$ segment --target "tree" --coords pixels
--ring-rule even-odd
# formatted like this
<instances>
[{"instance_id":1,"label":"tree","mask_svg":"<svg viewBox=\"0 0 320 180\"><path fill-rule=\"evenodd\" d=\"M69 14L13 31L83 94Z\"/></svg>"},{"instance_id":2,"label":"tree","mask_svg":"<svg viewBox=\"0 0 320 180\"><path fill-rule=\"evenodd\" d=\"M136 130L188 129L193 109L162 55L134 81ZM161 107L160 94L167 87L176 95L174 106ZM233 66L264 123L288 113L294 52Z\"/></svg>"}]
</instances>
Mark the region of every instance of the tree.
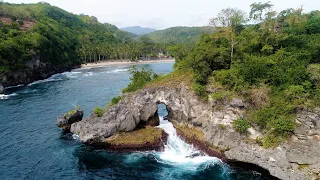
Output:
<instances>
[{"instance_id":1,"label":"tree","mask_svg":"<svg viewBox=\"0 0 320 180\"><path fill-rule=\"evenodd\" d=\"M234 8L229 8L221 10L216 17L209 20L211 21L208 23L216 28L223 28L223 30L229 39L231 48L230 59L231 57L230 66L231 67L233 59L234 49L234 48L236 44L236 37L239 32L238 31L242 25L246 22L247 22L246 18L246 14L244 11Z\"/></svg>"},{"instance_id":2,"label":"tree","mask_svg":"<svg viewBox=\"0 0 320 180\"><path fill-rule=\"evenodd\" d=\"M250 19L257 21L263 21L271 10L273 6L269 0L268 2L264 3L261 2L257 3L253 3L250 5L251 9L249 16Z\"/></svg>"}]
</instances>

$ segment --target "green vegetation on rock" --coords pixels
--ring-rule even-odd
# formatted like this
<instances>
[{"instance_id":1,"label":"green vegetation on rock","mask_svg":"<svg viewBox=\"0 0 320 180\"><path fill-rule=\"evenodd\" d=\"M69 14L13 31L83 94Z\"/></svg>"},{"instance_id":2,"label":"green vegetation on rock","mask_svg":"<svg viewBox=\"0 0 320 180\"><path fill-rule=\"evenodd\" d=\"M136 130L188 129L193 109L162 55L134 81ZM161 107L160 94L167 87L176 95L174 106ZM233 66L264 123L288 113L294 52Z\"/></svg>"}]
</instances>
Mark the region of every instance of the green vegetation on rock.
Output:
<instances>
[{"instance_id":1,"label":"green vegetation on rock","mask_svg":"<svg viewBox=\"0 0 320 180\"><path fill-rule=\"evenodd\" d=\"M146 84L146 83L150 82L155 79L158 78L158 75L151 70L145 70L143 67L140 71L135 67L137 66L132 66L130 70L130 74L133 76L130 79L131 81L129 85L124 89L121 91L124 93L129 92L133 92L144 87Z\"/></svg>"},{"instance_id":2,"label":"green vegetation on rock","mask_svg":"<svg viewBox=\"0 0 320 180\"><path fill-rule=\"evenodd\" d=\"M71 110L65 114L64 115L65 119L69 119L70 118L75 114L76 114L77 110Z\"/></svg>"},{"instance_id":3,"label":"green vegetation on rock","mask_svg":"<svg viewBox=\"0 0 320 180\"><path fill-rule=\"evenodd\" d=\"M119 97L114 97L111 101L111 105L114 105L118 103L123 97L121 96L117 96Z\"/></svg>"},{"instance_id":4,"label":"green vegetation on rock","mask_svg":"<svg viewBox=\"0 0 320 180\"><path fill-rule=\"evenodd\" d=\"M240 132L241 133L246 133L247 131L251 126L249 122L250 121L248 121L245 119L238 119L236 120L232 123L232 124L236 131Z\"/></svg>"},{"instance_id":5,"label":"green vegetation on rock","mask_svg":"<svg viewBox=\"0 0 320 180\"><path fill-rule=\"evenodd\" d=\"M104 109L100 107L96 107L96 109L95 107L93 111L96 116L101 117L102 117L104 113Z\"/></svg>"}]
</instances>

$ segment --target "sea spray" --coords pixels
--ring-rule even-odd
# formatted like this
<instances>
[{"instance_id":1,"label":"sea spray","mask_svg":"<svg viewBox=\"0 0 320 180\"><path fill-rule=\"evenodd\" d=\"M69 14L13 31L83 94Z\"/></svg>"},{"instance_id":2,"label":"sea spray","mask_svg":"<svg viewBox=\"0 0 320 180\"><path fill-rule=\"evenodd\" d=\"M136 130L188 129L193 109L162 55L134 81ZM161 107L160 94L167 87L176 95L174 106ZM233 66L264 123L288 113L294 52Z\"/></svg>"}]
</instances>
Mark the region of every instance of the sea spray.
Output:
<instances>
[{"instance_id":1,"label":"sea spray","mask_svg":"<svg viewBox=\"0 0 320 180\"><path fill-rule=\"evenodd\" d=\"M163 161L173 163L180 164L184 164L186 163L193 166L199 166L204 163L215 164L219 164L223 162L219 159L215 157L211 157L206 155L191 145L186 143L180 138L178 136L174 127L172 123L167 120L164 120L163 117L160 117L160 125L157 127L164 129L165 132L169 135L168 138L167 145L165 145L165 150L159 154L159 158Z\"/></svg>"}]
</instances>

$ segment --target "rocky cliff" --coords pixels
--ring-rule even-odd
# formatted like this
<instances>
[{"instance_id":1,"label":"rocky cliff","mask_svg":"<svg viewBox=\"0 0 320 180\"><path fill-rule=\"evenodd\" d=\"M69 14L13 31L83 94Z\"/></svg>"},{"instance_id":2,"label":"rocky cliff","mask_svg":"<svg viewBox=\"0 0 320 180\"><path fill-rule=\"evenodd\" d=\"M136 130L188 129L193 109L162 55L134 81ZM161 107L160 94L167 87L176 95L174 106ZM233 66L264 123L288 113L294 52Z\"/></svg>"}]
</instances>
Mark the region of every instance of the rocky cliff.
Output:
<instances>
[{"instance_id":1,"label":"rocky cliff","mask_svg":"<svg viewBox=\"0 0 320 180\"><path fill-rule=\"evenodd\" d=\"M233 129L231 124L235 120L242 117L246 109L246 103L240 98L234 98L229 101L218 103L212 99L205 103L186 86L182 85L176 88L162 87L154 87L145 89L135 93L124 95L123 99L116 105L108 108L102 117L91 116L86 120L74 123L71 127L71 132L77 134L82 141L88 143L98 143L105 142L108 137L120 132L128 132L133 130L141 123L147 122L149 119L154 117L157 112L157 104L162 103L166 105L168 112L168 118L176 124L198 129L203 133L202 139L203 143L219 149L230 162L242 162L256 165L269 171L272 176L282 179L316 179L320 177L320 109L312 111L302 111L297 116L297 124L299 124L292 137L285 143L274 149L265 149L257 144L254 139L263 135L251 127L247 135L240 134ZM184 137L188 137L186 133Z\"/></svg>"},{"instance_id":2,"label":"rocky cliff","mask_svg":"<svg viewBox=\"0 0 320 180\"><path fill-rule=\"evenodd\" d=\"M22 84L28 84L38 80L46 79L54 74L63 72L68 71L72 69L77 68L77 66L64 67L58 68L54 68L50 65L40 61L40 57L36 56L34 56L32 60L28 61L25 65L25 68L22 70L12 71L5 73L0 73L0 94L4 93L6 87L12 86L16 86Z\"/></svg>"}]
</instances>

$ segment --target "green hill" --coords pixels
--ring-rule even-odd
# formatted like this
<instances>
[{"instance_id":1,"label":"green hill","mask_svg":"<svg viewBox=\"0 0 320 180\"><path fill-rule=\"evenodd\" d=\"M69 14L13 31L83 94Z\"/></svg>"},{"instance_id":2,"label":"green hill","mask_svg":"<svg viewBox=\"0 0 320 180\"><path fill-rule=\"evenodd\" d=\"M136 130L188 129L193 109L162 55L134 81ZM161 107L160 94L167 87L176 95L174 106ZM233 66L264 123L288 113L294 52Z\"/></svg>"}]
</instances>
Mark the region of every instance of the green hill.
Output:
<instances>
[{"instance_id":1,"label":"green hill","mask_svg":"<svg viewBox=\"0 0 320 180\"><path fill-rule=\"evenodd\" d=\"M54 73L79 65L83 62L90 62L102 59L117 59L124 58L133 50L135 40L133 38L132 34L119 30L116 26L105 23L106 24L99 23L96 17L85 15L76 15L63 10L47 3L27 4L12 4L0 2L0 83L6 86L11 85L24 84L36 80L45 78Z\"/></svg>"},{"instance_id":2,"label":"green hill","mask_svg":"<svg viewBox=\"0 0 320 180\"><path fill-rule=\"evenodd\" d=\"M161 43L181 44L195 43L200 40L201 34L210 34L214 31L214 27L205 26L203 27L174 27L163 30L161 30L148 34L148 38L149 36L153 41Z\"/></svg>"}]
</instances>

